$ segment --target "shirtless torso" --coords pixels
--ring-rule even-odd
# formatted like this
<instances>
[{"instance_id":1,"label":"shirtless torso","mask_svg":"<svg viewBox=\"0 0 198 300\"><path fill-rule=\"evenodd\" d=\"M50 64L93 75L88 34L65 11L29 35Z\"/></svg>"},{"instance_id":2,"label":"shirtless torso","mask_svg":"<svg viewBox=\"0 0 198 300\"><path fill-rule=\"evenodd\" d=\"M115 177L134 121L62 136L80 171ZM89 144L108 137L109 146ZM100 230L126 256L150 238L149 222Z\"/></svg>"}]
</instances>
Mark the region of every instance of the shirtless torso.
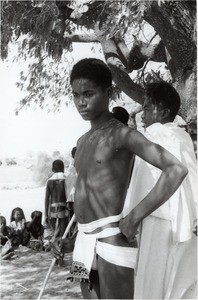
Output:
<instances>
[{"instance_id":1,"label":"shirtless torso","mask_svg":"<svg viewBox=\"0 0 198 300\"><path fill-rule=\"evenodd\" d=\"M78 175L76 186L75 201L75 214L78 222L83 224L97 220L106 217L120 214L123 208L125 198L131 171L133 157L130 152L119 148L119 144L116 140L116 133L118 128L125 127L122 123L111 117L103 126L93 131L90 131L81 137L78 143L75 159L75 165Z\"/></svg>"},{"instance_id":2,"label":"shirtless torso","mask_svg":"<svg viewBox=\"0 0 198 300\"><path fill-rule=\"evenodd\" d=\"M109 103L112 93L112 79L111 72L102 61L90 58L79 61L73 68L70 79L75 106L83 119L90 122L91 130L84 135L78 140L75 158L75 167L78 174L74 199L74 210L79 230L73 254L73 262L83 263L88 269L92 250L96 252L96 273L94 279L90 273L90 279L93 284L93 293L89 293L86 283L81 282L82 295L86 299L100 298L105 299L133 299L134 264L130 260L134 252L134 246L132 242L142 219L143 219L164 202L173 194L186 175L186 171L177 160L161 147L148 141L144 136L113 118L109 110ZM103 228L98 232L89 231L93 224L97 224L114 216L121 216L129 183L134 154L163 171L154 189L125 217L126 221L122 232L126 232L126 236L121 233L119 226L121 222L119 218L115 222L115 229L113 224L104 223L109 228ZM80 269L76 268L78 274Z\"/></svg>"}]
</instances>

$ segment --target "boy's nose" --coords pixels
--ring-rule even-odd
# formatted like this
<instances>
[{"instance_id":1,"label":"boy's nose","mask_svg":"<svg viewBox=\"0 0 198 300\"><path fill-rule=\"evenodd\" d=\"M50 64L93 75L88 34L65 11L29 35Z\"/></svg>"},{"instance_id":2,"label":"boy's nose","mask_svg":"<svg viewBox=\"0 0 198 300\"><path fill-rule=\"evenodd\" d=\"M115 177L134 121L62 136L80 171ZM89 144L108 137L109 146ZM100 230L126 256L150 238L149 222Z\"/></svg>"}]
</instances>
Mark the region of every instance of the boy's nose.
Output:
<instances>
[{"instance_id":1,"label":"boy's nose","mask_svg":"<svg viewBox=\"0 0 198 300\"><path fill-rule=\"evenodd\" d=\"M86 101L84 97L85 96L81 96L79 99L79 106L86 106Z\"/></svg>"}]
</instances>

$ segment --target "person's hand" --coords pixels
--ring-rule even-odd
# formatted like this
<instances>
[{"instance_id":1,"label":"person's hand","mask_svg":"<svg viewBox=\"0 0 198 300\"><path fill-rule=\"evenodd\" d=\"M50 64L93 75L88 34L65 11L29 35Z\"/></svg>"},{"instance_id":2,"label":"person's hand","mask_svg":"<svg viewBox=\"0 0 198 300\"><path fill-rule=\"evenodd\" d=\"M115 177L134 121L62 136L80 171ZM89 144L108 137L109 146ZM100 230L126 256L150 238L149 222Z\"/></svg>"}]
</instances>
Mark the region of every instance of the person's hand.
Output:
<instances>
[{"instance_id":1,"label":"person's hand","mask_svg":"<svg viewBox=\"0 0 198 300\"><path fill-rule=\"evenodd\" d=\"M121 219L119 223L119 227L123 235L124 234L127 238L128 242L131 243L136 239L136 235L138 232L139 223L135 223L133 220L132 216L130 214L125 217L126 218Z\"/></svg>"},{"instance_id":2,"label":"person's hand","mask_svg":"<svg viewBox=\"0 0 198 300\"><path fill-rule=\"evenodd\" d=\"M75 238L74 236L73 238L69 238L61 239L63 238L55 239L55 240L51 245L52 254L58 259L61 258L63 258L64 254L64 253L68 253L72 252L74 248Z\"/></svg>"},{"instance_id":3,"label":"person's hand","mask_svg":"<svg viewBox=\"0 0 198 300\"><path fill-rule=\"evenodd\" d=\"M67 203L67 208L69 211L73 211L73 207L74 203L69 201Z\"/></svg>"},{"instance_id":4,"label":"person's hand","mask_svg":"<svg viewBox=\"0 0 198 300\"><path fill-rule=\"evenodd\" d=\"M63 239L59 238L60 239L54 239L56 240L52 243L51 244L51 251L53 255L56 259L63 259L64 255L63 250Z\"/></svg>"}]
</instances>

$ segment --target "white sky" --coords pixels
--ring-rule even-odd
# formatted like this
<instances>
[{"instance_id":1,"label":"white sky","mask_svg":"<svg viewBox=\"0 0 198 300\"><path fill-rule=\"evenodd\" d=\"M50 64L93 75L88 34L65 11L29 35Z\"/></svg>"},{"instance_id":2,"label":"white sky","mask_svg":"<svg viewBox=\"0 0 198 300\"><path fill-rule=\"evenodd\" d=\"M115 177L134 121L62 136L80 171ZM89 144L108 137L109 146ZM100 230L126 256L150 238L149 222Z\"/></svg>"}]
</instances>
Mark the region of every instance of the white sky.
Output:
<instances>
[{"instance_id":1,"label":"white sky","mask_svg":"<svg viewBox=\"0 0 198 300\"><path fill-rule=\"evenodd\" d=\"M69 107L64 106L60 113L48 113L39 109L35 110L31 109L21 111L17 117L14 112L14 111L18 102L22 99L24 95L16 86L16 82L19 81L19 74L23 69L23 65L12 62L12 52L10 58L7 63L3 63L0 60L0 80L1 84L0 93L0 158L24 156L26 153L30 152L45 151L51 153L56 150L60 151L61 153L70 152L75 145L78 138L89 129L89 122L82 120L72 103ZM94 45L76 43L74 46L73 56L76 63L80 59L87 57L95 57L103 59L103 55L99 51L99 46L97 46L97 50L95 53L91 52L91 47ZM24 69L26 68L25 61L24 63Z\"/></svg>"}]
</instances>

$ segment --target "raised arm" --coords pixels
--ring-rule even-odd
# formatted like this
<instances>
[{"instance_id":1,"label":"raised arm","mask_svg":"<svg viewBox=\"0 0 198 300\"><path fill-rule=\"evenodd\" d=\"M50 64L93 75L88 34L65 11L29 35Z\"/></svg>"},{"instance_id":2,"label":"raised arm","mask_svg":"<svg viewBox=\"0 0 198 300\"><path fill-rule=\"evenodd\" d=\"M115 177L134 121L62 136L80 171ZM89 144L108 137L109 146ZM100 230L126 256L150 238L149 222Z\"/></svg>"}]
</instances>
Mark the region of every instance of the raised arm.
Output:
<instances>
[{"instance_id":1,"label":"raised arm","mask_svg":"<svg viewBox=\"0 0 198 300\"><path fill-rule=\"evenodd\" d=\"M186 167L182 165L180 161L169 152L162 147L156 144L151 142L144 137L141 133L134 131L130 132L128 129L128 132L122 133L122 142L124 146L133 152L144 160L156 167L162 170L162 172L157 182L153 188L143 200L120 222L120 226L122 233L126 235L129 241L133 238L141 221L155 210L169 199L179 187L188 172Z\"/></svg>"}]
</instances>

